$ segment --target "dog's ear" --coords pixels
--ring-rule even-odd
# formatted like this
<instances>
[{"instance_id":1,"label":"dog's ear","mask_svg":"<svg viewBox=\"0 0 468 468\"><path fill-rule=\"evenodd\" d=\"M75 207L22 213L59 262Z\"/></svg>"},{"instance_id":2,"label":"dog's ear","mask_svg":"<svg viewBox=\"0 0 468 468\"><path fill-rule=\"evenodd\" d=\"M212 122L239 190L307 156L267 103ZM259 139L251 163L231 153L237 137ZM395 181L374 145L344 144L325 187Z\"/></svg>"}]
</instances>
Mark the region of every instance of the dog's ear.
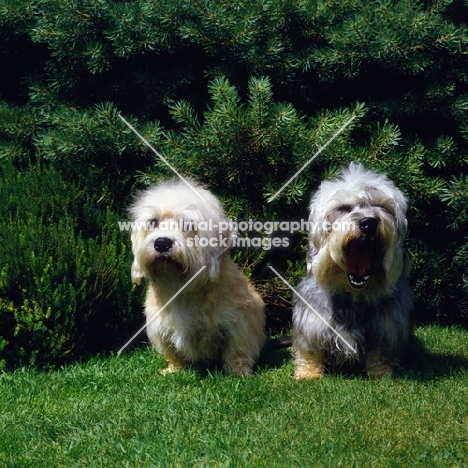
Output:
<instances>
[{"instance_id":1,"label":"dog's ear","mask_svg":"<svg viewBox=\"0 0 468 468\"><path fill-rule=\"evenodd\" d=\"M133 231L131 235L132 249L134 256L134 258L131 269L131 276L132 282L138 285L141 284L142 278L146 277L145 276L143 271L141 268L139 263L137 259L137 253L141 247L141 233L138 231Z\"/></svg>"},{"instance_id":2,"label":"dog's ear","mask_svg":"<svg viewBox=\"0 0 468 468\"><path fill-rule=\"evenodd\" d=\"M228 255L227 251L232 247L235 234L229 222L225 218L221 218L219 221L217 226L211 232L207 232L206 235L212 239L214 244L210 248L206 249L204 255L206 256L205 261L207 268L206 275L211 280L215 280L219 278L221 258L224 254Z\"/></svg>"},{"instance_id":3,"label":"dog's ear","mask_svg":"<svg viewBox=\"0 0 468 468\"><path fill-rule=\"evenodd\" d=\"M306 272L307 277L309 277L313 276L312 273L313 257L317 254L317 250L313 245L309 244L306 260L307 271Z\"/></svg>"},{"instance_id":4,"label":"dog's ear","mask_svg":"<svg viewBox=\"0 0 468 468\"><path fill-rule=\"evenodd\" d=\"M135 259L134 261L131 268L131 275L132 283L134 283L138 285L140 285L142 280L145 276L138 263Z\"/></svg>"},{"instance_id":5,"label":"dog's ear","mask_svg":"<svg viewBox=\"0 0 468 468\"><path fill-rule=\"evenodd\" d=\"M311 204L309 217L308 222L309 226L308 227L309 249L307 257L311 263L313 257L319 252L320 246L324 244L326 237L328 234L324 229L324 221L320 214L317 211L315 206Z\"/></svg>"},{"instance_id":6,"label":"dog's ear","mask_svg":"<svg viewBox=\"0 0 468 468\"><path fill-rule=\"evenodd\" d=\"M397 228L399 232L399 233L403 243L405 239L408 231L408 223L404 212L401 212L401 214L397 214Z\"/></svg>"},{"instance_id":7,"label":"dog's ear","mask_svg":"<svg viewBox=\"0 0 468 468\"><path fill-rule=\"evenodd\" d=\"M223 255L229 255L228 250L232 247L236 233L231 222L230 222L224 217L220 217L216 230L211 234L215 236L218 241L216 247L210 250L209 255L210 257L208 263L208 277L211 279L217 279L219 276L221 259Z\"/></svg>"}]
</instances>

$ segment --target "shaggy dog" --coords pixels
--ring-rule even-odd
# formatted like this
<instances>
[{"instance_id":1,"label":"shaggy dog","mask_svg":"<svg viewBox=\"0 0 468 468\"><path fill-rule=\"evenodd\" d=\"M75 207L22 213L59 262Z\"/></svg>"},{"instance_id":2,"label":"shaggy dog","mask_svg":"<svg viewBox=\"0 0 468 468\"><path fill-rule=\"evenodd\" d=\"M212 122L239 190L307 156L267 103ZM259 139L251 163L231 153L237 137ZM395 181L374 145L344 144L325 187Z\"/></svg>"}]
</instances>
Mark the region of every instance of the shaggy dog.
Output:
<instances>
[{"instance_id":1,"label":"shaggy dog","mask_svg":"<svg viewBox=\"0 0 468 468\"><path fill-rule=\"evenodd\" d=\"M369 376L378 377L393 373L398 366L399 355L411 332L410 316L413 303L413 295L408 282L410 263L403 246L407 230L406 210L407 204L404 196L388 178L365 169L361 164L353 163L335 180L322 182L310 205L307 275L298 285L293 312L293 355L296 379L315 379L323 376L325 364L336 364L362 361Z\"/></svg>"},{"instance_id":2,"label":"shaggy dog","mask_svg":"<svg viewBox=\"0 0 468 468\"><path fill-rule=\"evenodd\" d=\"M259 295L231 259L228 250L234 234L231 230L218 200L214 195L192 180L188 184L176 179L153 186L141 194L130 209L133 224L132 245L134 257L132 268L132 281L138 284L145 277L148 283L145 311L148 337L154 348L164 356L169 365L163 372L174 372L187 364L220 359L225 370L239 376L250 374L265 341L264 303Z\"/></svg>"}]
</instances>

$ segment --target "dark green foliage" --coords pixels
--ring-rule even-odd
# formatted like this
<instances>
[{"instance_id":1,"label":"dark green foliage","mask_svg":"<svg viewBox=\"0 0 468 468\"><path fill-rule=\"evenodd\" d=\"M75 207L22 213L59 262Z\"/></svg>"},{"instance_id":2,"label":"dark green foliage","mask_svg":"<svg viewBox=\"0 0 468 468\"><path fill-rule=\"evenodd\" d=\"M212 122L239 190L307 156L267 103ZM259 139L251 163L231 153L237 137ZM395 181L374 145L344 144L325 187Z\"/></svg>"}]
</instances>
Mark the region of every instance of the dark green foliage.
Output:
<instances>
[{"instance_id":1,"label":"dark green foliage","mask_svg":"<svg viewBox=\"0 0 468 468\"><path fill-rule=\"evenodd\" d=\"M464 0L413 1L313 0L242 0L237 2L170 0L62 0L1 0L0 5L0 61L7 72L0 75L0 160L4 166L2 189L9 201L1 210L2 236L2 288L0 297L7 322L8 345L0 344L5 354L22 335L13 336L16 324L40 342L44 331L32 331L41 320L66 342L77 355L88 346L83 339L86 320L98 317L97 308L109 311L115 307L113 292L98 293L98 275L88 258L103 258L116 269L115 290L128 299L131 285L116 287L128 275L129 239L115 232L115 219L121 219L134 186L172 173L118 118L120 113L183 174L195 176L221 196L232 219L290 220L307 217L307 203L322 178L334 175L342 165L354 159L389 175L410 198L408 248L414 264L413 283L419 300L416 317L421 321L468 322L467 174L468 154L468 6ZM268 264L274 265L295 285L304 271L306 234L301 232L286 236L290 246L278 249L236 249L233 255L257 283L283 325L291 293L269 274ZM37 204L20 195L12 177L42 177L50 166L63 183L52 190L38 190ZM47 308L56 307L59 295L66 304L62 318L52 327ZM308 162L353 115L355 120L312 162ZM20 238L13 232L23 232L35 250L18 254ZM32 294L59 278L66 278L55 293ZM44 219L53 211L55 223L32 230L32 218ZM72 253L57 266L57 258L55 245L68 245ZM270 203L268 199L307 162L307 167ZM33 217L16 219L14 213L40 209ZM70 312L81 300L81 319ZM131 320L132 312L124 307L122 321ZM96 319L93 326L105 328L104 320ZM54 360L44 354L38 360ZM112 290L105 280L102 289ZM120 255L128 260L115 262Z\"/></svg>"},{"instance_id":2,"label":"dark green foliage","mask_svg":"<svg viewBox=\"0 0 468 468\"><path fill-rule=\"evenodd\" d=\"M195 110L185 101L173 103L170 107L171 116L180 126L178 131L170 133L163 147L174 163L188 174L193 174L206 181L217 193L227 196L237 192L237 199L243 199L242 214L233 209L231 215L236 218L240 215L271 216L274 211L266 207L265 198L274 194L286 182L286 178L308 161L351 117L362 115L362 105L356 105L353 109L337 110L312 118L302 115L289 103L274 102L271 81L266 78L252 78L249 82L245 102L240 96L237 89L221 76L209 84L210 107L203 117L203 123L197 118ZM299 179L287 188L283 198L288 206L303 197L304 188ZM333 145L334 153L344 153L351 148L345 137L355 125L350 123L337 144ZM284 205L278 215L290 213L290 207ZM250 211L246 213L247 206Z\"/></svg>"},{"instance_id":3,"label":"dark green foliage","mask_svg":"<svg viewBox=\"0 0 468 468\"><path fill-rule=\"evenodd\" d=\"M131 290L129 277L130 257L127 245L126 233L119 233L116 215L95 196L90 198L84 190L64 181L56 171L48 169L19 172L9 168L2 172L1 198L4 202L1 207L2 230L0 236L0 249L2 253L2 263L0 273L0 358L4 365L39 363L57 363L99 350L112 349L129 334L138 317L132 314L139 299L138 294Z\"/></svg>"}]
</instances>

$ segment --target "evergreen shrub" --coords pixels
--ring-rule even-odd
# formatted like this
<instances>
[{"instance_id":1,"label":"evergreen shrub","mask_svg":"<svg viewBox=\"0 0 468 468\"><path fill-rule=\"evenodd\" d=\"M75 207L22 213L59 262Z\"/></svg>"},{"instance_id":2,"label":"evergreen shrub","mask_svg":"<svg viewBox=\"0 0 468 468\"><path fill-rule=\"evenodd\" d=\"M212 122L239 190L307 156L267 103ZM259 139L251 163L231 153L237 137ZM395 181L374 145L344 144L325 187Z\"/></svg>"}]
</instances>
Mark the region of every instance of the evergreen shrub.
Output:
<instances>
[{"instance_id":1,"label":"evergreen shrub","mask_svg":"<svg viewBox=\"0 0 468 468\"><path fill-rule=\"evenodd\" d=\"M9 166L2 171L1 199L5 201L0 208L2 227L0 234L0 249L2 256L0 275L0 363L7 367L26 364L59 364L90 353L114 349L131 331L140 315L132 313L140 306L138 294L132 289L129 278L130 258L127 239L119 232L116 215L107 207L100 207L97 195L91 197L82 189L63 180L60 174L51 168L18 171Z\"/></svg>"},{"instance_id":2,"label":"evergreen shrub","mask_svg":"<svg viewBox=\"0 0 468 468\"><path fill-rule=\"evenodd\" d=\"M232 219L290 220L307 217L307 203L320 181L353 159L392 178L410 199L408 248L413 264L412 282L418 299L416 320L468 324L468 66L468 6L465 0L300 0L239 0L234 2L171 0L85 0L57 2L53 0L2 0L0 7L0 58L7 72L0 75L0 189L6 202L0 209L2 262L0 272L1 335L0 354L12 362L51 362L90 350L90 324L104 336L125 331L135 315L133 302L142 289L132 290L127 280L130 257L128 236L116 232L116 219L122 219L133 189L172 173L119 119L119 112L183 174L197 177L222 198ZM295 286L305 271L306 232L290 235L288 249L235 249L235 260L245 269L267 298L272 326L287 326L292 296L286 285L270 274L269 265L275 266ZM274 201L267 200L353 116L354 120Z\"/></svg>"}]
</instances>

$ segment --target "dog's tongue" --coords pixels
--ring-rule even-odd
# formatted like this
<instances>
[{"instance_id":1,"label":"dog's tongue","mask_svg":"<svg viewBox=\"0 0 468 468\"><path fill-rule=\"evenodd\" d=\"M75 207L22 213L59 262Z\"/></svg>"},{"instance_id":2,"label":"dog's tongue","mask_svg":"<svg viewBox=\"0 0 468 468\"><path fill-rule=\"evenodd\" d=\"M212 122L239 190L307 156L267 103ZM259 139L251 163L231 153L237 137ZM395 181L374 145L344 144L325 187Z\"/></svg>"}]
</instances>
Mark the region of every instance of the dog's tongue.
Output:
<instances>
[{"instance_id":1,"label":"dog's tongue","mask_svg":"<svg viewBox=\"0 0 468 468\"><path fill-rule=\"evenodd\" d=\"M370 270L372 257L372 252L371 248L365 248L361 245L354 245L356 246L351 246L346 254L346 265L347 271L357 277L362 277Z\"/></svg>"}]
</instances>

